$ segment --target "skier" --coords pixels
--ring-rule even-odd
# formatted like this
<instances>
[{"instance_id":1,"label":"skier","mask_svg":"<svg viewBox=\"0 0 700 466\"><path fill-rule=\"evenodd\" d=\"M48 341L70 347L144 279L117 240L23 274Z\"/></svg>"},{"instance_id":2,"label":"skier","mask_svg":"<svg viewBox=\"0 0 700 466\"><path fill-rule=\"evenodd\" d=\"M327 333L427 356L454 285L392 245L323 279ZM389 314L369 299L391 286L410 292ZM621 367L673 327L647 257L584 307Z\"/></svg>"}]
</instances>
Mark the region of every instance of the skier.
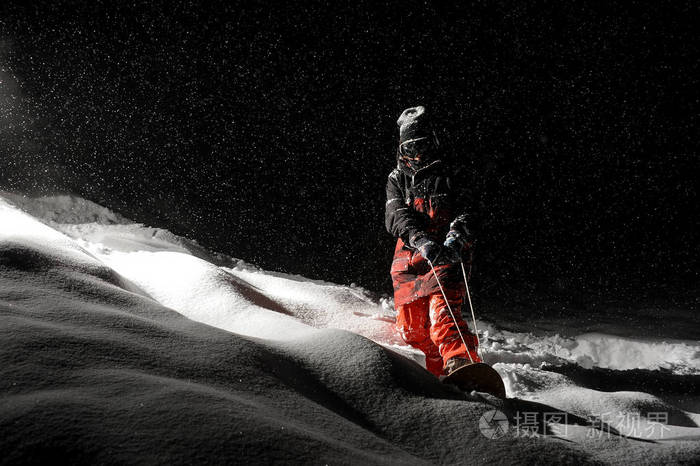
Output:
<instances>
[{"instance_id":1,"label":"skier","mask_svg":"<svg viewBox=\"0 0 700 466\"><path fill-rule=\"evenodd\" d=\"M452 178L452 172L446 161L441 158L441 147L423 105L404 110L397 122L399 129L399 141L397 153L397 167L388 175L385 219L387 231L398 238L391 268L395 306L397 313L396 326L404 341L425 353L427 369L437 377L448 375L463 366L482 361L477 353L477 338L469 330L461 315L466 292L460 259L469 264L473 245L469 213L465 211L467 201L458 191L460 181Z\"/></svg>"}]
</instances>

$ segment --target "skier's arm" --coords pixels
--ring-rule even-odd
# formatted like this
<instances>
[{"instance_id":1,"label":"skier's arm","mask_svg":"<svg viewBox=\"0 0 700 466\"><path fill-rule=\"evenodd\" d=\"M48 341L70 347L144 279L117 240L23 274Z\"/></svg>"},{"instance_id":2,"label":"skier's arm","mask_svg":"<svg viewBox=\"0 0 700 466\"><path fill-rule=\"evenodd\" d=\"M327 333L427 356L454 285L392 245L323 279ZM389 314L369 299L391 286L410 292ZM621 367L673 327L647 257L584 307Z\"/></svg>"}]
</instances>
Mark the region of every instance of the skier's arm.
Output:
<instances>
[{"instance_id":1,"label":"skier's arm","mask_svg":"<svg viewBox=\"0 0 700 466\"><path fill-rule=\"evenodd\" d=\"M417 218L413 209L405 204L404 194L399 184L399 172L395 170L390 174L387 182L386 191L387 197L385 215L385 223L387 231L395 237L400 237L407 244L414 245L409 241L419 238L423 234L423 226L420 220Z\"/></svg>"}]
</instances>

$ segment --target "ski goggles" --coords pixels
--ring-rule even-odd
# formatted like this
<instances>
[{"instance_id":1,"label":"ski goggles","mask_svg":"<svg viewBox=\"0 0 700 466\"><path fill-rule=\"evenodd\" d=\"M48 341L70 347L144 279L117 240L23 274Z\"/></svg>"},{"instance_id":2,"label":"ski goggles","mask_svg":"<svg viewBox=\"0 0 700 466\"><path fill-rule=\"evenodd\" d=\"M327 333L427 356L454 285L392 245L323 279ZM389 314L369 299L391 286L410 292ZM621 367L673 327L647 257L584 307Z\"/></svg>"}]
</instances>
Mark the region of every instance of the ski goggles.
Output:
<instances>
[{"instance_id":1,"label":"ski goggles","mask_svg":"<svg viewBox=\"0 0 700 466\"><path fill-rule=\"evenodd\" d=\"M427 137L423 137L419 138L413 139L404 142L399 145L399 154L403 157L409 159L414 159L421 155L423 156L431 152L435 147L431 138Z\"/></svg>"}]
</instances>

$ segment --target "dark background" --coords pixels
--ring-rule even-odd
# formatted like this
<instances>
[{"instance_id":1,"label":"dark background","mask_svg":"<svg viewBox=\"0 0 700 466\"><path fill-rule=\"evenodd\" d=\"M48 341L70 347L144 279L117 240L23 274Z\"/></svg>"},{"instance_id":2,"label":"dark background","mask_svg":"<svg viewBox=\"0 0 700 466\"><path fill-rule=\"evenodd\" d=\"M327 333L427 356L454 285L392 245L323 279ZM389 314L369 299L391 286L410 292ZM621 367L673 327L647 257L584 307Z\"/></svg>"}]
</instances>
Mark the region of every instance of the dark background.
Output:
<instances>
[{"instance_id":1,"label":"dark background","mask_svg":"<svg viewBox=\"0 0 700 466\"><path fill-rule=\"evenodd\" d=\"M0 10L0 188L32 194L71 192L114 209L132 219L188 236L211 248L268 268L391 292L388 270L394 242L383 227L386 176L395 164L396 119L404 108L422 103L439 117L441 137L452 155L469 169L462 181L472 186L482 224L474 275L479 293L544 291L638 296L647 292L697 292L698 274L697 182L698 162L698 9L692 1L659 1L614 5L604 2L400 2L380 5L376 2L62 2L4 2Z\"/></svg>"}]
</instances>

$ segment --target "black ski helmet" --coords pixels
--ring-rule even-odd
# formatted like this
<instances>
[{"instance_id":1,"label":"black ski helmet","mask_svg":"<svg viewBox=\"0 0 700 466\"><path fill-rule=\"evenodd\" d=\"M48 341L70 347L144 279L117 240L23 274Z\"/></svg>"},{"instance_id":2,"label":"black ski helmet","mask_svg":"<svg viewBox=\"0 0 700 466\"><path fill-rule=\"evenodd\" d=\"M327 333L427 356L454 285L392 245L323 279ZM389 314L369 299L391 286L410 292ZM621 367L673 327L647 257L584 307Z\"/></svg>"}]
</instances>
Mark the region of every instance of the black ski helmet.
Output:
<instances>
[{"instance_id":1,"label":"black ski helmet","mask_svg":"<svg viewBox=\"0 0 700 466\"><path fill-rule=\"evenodd\" d=\"M430 121L426 114L425 107L423 106L416 106L404 110L398 119L397 124L399 128L399 144L400 144L413 139L417 139L423 137L429 137L433 135L432 126Z\"/></svg>"},{"instance_id":2,"label":"black ski helmet","mask_svg":"<svg viewBox=\"0 0 700 466\"><path fill-rule=\"evenodd\" d=\"M439 144L430 119L427 114L424 106L416 106L404 110L396 122L399 129L399 145L397 151L397 156L400 163L402 162L408 165L415 170L430 162L434 156ZM419 161L412 158L416 155L416 149L421 153L422 157ZM414 150L404 150L409 148Z\"/></svg>"}]
</instances>

